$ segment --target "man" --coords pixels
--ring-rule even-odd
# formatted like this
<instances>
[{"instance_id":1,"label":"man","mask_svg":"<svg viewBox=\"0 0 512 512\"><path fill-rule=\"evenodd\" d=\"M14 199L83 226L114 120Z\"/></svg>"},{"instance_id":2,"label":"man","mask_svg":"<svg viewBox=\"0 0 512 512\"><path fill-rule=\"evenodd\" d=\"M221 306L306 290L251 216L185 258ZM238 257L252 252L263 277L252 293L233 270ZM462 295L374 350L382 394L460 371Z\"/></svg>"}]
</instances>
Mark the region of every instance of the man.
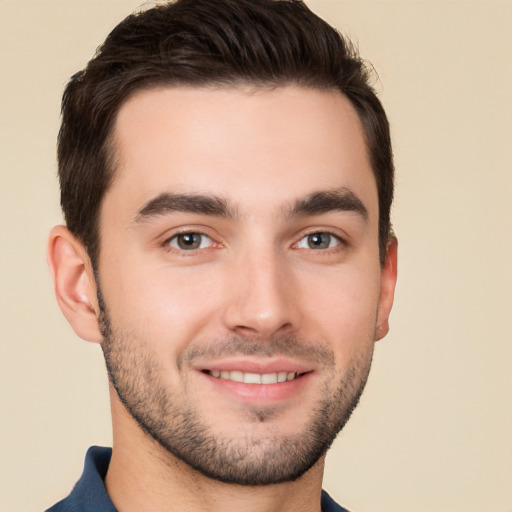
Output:
<instances>
[{"instance_id":1,"label":"man","mask_svg":"<svg viewBox=\"0 0 512 512\"><path fill-rule=\"evenodd\" d=\"M58 154L61 200L67 225L52 229L49 244L49 259L59 306L79 337L101 344L109 376L113 426L113 450L94 447L87 454L84 473L72 493L50 511L277 510L344 511L321 490L325 453L355 407L367 379L375 341L386 335L396 279L396 241L391 233L389 216L393 186L393 167L388 124L383 109L369 84L365 68L346 40L299 2L268 0L181 0L128 17L114 29L87 68L71 78L64 95Z\"/></svg>"}]
</instances>

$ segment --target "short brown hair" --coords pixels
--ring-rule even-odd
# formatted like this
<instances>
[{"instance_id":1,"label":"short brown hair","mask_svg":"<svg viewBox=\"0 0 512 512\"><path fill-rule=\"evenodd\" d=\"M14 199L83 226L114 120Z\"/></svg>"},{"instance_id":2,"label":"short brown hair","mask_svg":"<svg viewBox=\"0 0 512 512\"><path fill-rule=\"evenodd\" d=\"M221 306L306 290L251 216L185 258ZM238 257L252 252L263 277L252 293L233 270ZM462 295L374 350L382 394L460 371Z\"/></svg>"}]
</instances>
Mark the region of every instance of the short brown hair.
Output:
<instances>
[{"instance_id":1,"label":"short brown hair","mask_svg":"<svg viewBox=\"0 0 512 512\"><path fill-rule=\"evenodd\" d=\"M379 204L379 242L381 262L384 261L390 229L390 210L393 193L393 163L389 126L385 112L371 85L368 68L348 41L341 34L312 12L299 0L178 0L129 16L115 27L86 68L73 76L65 89L62 104L62 121L58 144L58 162L62 207L68 228L85 246L93 264L97 263L100 243L99 214L102 199L111 182L115 169L111 136L113 124L122 105L135 91L164 85L207 86L251 85L258 87L273 87L291 84L323 90L338 90L349 99L363 123L370 159L377 184Z\"/></svg>"}]
</instances>

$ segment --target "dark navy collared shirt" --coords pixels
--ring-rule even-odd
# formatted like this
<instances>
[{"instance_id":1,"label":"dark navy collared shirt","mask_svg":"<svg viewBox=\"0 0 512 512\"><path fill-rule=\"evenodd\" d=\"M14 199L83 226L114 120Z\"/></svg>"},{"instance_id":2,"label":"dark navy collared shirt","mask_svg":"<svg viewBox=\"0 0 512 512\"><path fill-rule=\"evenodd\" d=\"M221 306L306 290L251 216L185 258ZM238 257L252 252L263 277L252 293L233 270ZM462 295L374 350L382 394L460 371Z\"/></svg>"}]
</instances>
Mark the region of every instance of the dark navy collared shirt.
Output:
<instances>
[{"instance_id":1,"label":"dark navy collared shirt","mask_svg":"<svg viewBox=\"0 0 512 512\"><path fill-rule=\"evenodd\" d=\"M79 480L68 497L58 503L45 512L117 512L105 489L104 480L110 461L112 452L111 448L106 448L94 446L87 451L83 473ZM322 512L349 512L335 503L325 491L322 491L321 506Z\"/></svg>"}]
</instances>

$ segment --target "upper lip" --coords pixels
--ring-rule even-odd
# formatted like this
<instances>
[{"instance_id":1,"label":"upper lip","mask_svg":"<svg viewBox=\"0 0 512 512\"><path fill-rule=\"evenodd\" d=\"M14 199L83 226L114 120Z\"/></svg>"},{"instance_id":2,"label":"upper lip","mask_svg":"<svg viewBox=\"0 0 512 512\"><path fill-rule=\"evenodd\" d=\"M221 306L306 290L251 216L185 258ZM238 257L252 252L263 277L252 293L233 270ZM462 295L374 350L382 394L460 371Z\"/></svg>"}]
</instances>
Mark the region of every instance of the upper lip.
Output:
<instances>
[{"instance_id":1,"label":"upper lip","mask_svg":"<svg viewBox=\"0 0 512 512\"><path fill-rule=\"evenodd\" d=\"M268 374L283 372L301 374L313 371L315 369L309 364L300 362L284 358L277 358L270 360L263 361L263 360L232 358L234 359L225 359L217 361L206 362L205 364L195 365L196 369L202 371L240 371L245 373Z\"/></svg>"}]
</instances>

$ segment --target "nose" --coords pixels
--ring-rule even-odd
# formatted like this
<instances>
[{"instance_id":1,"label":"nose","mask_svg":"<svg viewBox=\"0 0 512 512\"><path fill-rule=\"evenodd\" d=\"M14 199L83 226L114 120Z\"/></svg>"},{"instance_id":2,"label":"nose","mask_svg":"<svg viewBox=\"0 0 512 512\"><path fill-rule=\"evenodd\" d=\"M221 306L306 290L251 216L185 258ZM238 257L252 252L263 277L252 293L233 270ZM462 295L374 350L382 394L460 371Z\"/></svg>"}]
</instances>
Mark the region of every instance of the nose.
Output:
<instances>
[{"instance_id":1,"label":"nose","mask_svg":"<svg viewBox=\"0 0 512 512\"><path fill-rule=\"evenodd\" d=\"M297 329L299 323L298 298L294 292L293 274L284 258L270 251L264 254L260 252L242 256L233 270L229 273L227 286L229 290L226 294L229 298L225 308L224 319L227 328L237 334L247 336L257 336L263 339L270 339L278 334L290 333Z\"/></svg>"}]
</instances>

